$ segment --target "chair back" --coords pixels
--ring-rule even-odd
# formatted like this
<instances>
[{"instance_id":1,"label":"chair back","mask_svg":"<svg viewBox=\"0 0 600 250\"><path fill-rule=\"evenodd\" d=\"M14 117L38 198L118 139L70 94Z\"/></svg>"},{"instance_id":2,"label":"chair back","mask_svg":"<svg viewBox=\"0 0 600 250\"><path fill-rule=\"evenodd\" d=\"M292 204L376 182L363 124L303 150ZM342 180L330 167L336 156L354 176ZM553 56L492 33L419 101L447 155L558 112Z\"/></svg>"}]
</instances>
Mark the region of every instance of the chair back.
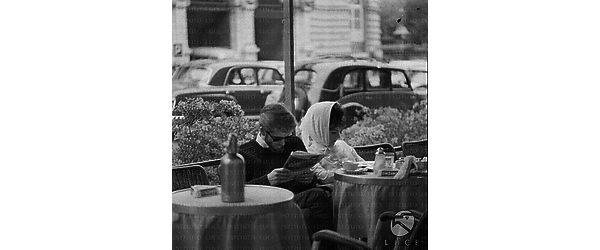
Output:
<instances>
[{"instance_id":1,"label":"chair back","mask_svg":"<svg viewBox=\"0 0 600 250\"><path fill-rule=\"evenodd\" d=\"M402 152L402 147L400 146L394 146L394 151L397 158L402 157L404 156Z\"/></svg>"},{"instance_id":2,"label":"chair back","mask_svg":"<svg viewBox=\"0 0 600 250\"><path fill-rule=\"evenodd\" d=\"M394 147L392 144L388 143L378 143L380 144L376 144L361 146L355 146L354 148L358 154L360 156L366 161L373 161L375 158L375 154L378 148L381 147L383 148L385 152L390 152L394 153ZM394 162L397 158L396 154L394 160Z\"/></svg>"},{"instance_id":3,"label":"chair back","mask_svg":"<svg viewBox=\"0 0 600 250\"><path fill-rule=\"evenodd\" d=\"M198 163L191 163L187 164L176 166L172 168L172 191L184 189L189 188L194 185L208 185L209 183L208 177L204 168Z\"/></svg>"},{"instance_id":4,"label":"chair back","mask_svg":"<svg viewBox=\"0 0 600 250\"><path fill-rule=\"evenodd\" d=\"M345 235L340 234L330 230L324 229L317 232L312 235L312 240L311 250L320 250L322 243L327 242L334 245L329 245L326 249L334 249L370 250L374 249L366 243Z\"/></svg>"},{"instance_id":5,"label":"chair back","mask_svg":"<svg viewBox=\"0 0 600 250\"><path fill-rule=\"evenodd\" d=\"M425 140L404 142L402 144L402 152L404 156L407 156L412 155L418 158L427 157L427 153L428 143L426 139Z\"/></svg>"},{"instance_id":6,"label":"chair back","mask_svg":"<svg viewBox=\"0 0 600 250\"><path fill-rule=\"evenodd\" d=\"M220 175L219 173L220 159L215 159L211 160L208 160L200 162L199 162L205 170L208 176L209 181L210 185L220 185Z\"/></svg>"}]
</instances>

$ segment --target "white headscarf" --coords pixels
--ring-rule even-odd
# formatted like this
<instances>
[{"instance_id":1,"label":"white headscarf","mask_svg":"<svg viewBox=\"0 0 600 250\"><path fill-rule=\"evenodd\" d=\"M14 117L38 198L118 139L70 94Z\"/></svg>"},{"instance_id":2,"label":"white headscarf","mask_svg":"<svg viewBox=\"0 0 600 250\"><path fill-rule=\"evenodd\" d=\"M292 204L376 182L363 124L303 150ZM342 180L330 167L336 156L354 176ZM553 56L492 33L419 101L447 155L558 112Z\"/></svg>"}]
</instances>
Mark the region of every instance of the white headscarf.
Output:
<instances>
[{"instance_id":1,"label":"white headscarf","mask_svg":"<svg viewBox=\"0 0 600 250\"><path fill-rule=\"evenodd\" d=\"M326 102L320 102L313 105L309 108L306 114L302 119L301 125L300 125L302 141L307 149L314 143L316 143L324 147L328 147L329 143L329 131L330 115L332 107L337 103L328 101Z\"/></svg>"}]
</instances>

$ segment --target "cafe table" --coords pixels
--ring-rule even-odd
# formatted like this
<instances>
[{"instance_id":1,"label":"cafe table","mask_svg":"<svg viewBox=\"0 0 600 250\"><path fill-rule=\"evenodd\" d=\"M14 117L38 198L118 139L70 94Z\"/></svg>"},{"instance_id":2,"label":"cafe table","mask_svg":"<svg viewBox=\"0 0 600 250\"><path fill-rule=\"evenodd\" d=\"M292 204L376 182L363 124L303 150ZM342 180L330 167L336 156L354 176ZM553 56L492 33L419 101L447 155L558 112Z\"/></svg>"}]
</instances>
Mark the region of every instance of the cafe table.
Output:
<instances>
[{"instance_id":1,"label":"cafe table","mask_svg":"<svg viewBox=\"0 0 600 250\"><path fill-rule=\"evenodd\" d=\"M335 218L336 218L337 231L342 234L361 239L367 239L371 234L375 227L380 214L387 211L397 212L412 209L424 212L427 208L427 177L411 177L402 180L391 177L381 177L371 172L365 172L361 174L347 174L339 170L334 173L334 192L333 197Z\"/></svg>"},{"instance_id":2,"label":"cafe table","mask_svg":"<svg viewBox=\"0 0 600 250\"><path fill-rule=\"evenodd\" d=\"M185 190L173 191L172 198L173 222L172 226L173 236L173 250L182 249L310 249L310 242L305 223L300 209L293 201L293 193L285 189L275 187L256 185L245 185L245 201L240 203L222 203L220 195L194 198L191 194L189 189Z\"/></svg>"}]
</instances>

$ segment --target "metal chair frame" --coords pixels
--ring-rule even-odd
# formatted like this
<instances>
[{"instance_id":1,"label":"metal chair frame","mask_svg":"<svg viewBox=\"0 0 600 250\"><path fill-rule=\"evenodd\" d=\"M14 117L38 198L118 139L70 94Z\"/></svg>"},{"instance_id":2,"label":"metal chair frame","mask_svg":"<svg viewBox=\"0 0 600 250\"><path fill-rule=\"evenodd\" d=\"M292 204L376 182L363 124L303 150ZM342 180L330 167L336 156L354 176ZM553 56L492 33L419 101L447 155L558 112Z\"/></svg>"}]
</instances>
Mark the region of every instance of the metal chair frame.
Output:
<instances>
[{"instance_id":1,"label":"metal chair frame","mask_svg":"<svg viewBox=\"0 0 600 250\"><path fill-rule=\"evenodd\" d=\"M208 185L209 183L208 177L205 168L200 164L203 162L196 162L187 164L179 165L172 168L172 191L188 188L194 185Z\"/></svg>"},{"instance_id":2,"label":"metal chair frame","mask_svg":"<svg viewBox=\"0 0 600 250\"><path fill-rule=\"evenodd\" d=\"M379 147L383 148L385 152L391 152L395 153L395 152L394 147L392 144L388 143L379 143L377 144L368 145L362 146L355 146L354 148L357 153L366 161L373 161L375 157L375 153ZM399 157L395 154L394 158L394 162Z\"/></svg>"}]
</instances>

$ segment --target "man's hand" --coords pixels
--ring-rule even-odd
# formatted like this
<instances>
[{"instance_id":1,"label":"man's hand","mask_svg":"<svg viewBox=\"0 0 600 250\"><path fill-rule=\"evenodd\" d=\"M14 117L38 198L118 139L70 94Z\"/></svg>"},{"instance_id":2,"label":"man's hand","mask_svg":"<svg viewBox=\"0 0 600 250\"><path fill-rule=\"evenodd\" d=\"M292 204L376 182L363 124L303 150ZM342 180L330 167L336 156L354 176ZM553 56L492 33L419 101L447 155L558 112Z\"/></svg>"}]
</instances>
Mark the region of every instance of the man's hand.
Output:
<instances>
[{"instance_id":1,"label":"man's hand","mask_svg":"<svg viewBox=\"0 0 600 250\"><path fill-rule=\"evenodd\" d=\"M312 181L314 177L314 173L311 171L307 171L307 172L302 174L296 175L295 180L302 183L308 183L312 182Z\"/></svg>"},{"instance_id":2,"label":"man's hand","mask_svg":"<svg viewBox=\"0 0 600 250\"><path fill-rule=\"evenodd\" d=\"M270 172L267 176L268 180L271 185L274 186L285 182L290 181L290 170L282 168L277 168Z\"/></svg>"}]
</instances>

